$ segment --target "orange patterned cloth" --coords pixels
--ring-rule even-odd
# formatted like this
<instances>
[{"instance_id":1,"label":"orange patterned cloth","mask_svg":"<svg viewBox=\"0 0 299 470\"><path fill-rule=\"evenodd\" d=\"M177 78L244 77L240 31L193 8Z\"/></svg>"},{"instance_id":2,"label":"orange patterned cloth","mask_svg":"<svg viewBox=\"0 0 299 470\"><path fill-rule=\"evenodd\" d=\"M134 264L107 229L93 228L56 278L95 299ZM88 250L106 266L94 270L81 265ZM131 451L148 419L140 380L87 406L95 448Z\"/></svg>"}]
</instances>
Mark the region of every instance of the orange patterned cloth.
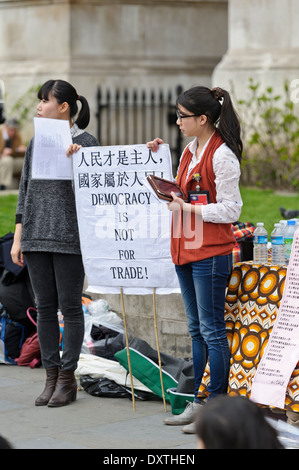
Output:
<instances>
[{"instance_id":1,"label":"orange patterned cloth","mask_svg":"<svg viewBox=\"0 0 299 470\"><path fill-rule=\"evenodd\" d=\"M278 312L284 289L286 274L286 267L281 267L268 263L263 265L252 262L235 263L228 287L225 306L225 316L227 331L231 354L228 393L232 395L240 395L250 397L252 381L272 330ZM287 390L284 409L299 412L299 362L290 379ZM207 389L210 378L208 363L203 378L198 394L199 398L206 398L208 394Z\"/></svg>"}]
</instances>

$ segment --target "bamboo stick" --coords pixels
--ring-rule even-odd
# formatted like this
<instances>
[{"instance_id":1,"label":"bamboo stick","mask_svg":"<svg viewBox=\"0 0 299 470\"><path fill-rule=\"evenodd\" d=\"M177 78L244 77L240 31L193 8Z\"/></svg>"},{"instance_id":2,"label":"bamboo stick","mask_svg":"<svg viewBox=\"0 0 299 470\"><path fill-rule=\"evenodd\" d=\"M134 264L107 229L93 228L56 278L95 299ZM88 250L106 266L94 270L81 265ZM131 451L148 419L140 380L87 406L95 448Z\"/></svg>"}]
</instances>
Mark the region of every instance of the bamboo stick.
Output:
<instances>
[{"instance_id":1,"label":"bamboo stick","mask_svg":"<svg viewBox=\"0 0 299 470\"><path fill-rule=\"evenodd\" d=\"M156 288L153 288L153 296L154 316L154 320L156 339L157 351L158 355L158 359L160 374L161 387L162 391L162 395L164 407L165 412L167 412L167 407L165 397L163 379L161 362L159 344L158 334L157 323L156 301Z\"/></svg>"},{"instance_id":2,"label":"bamboo stick","mask_svg":"<svg viewBox=\"0 0 299 470\"><path fill-rule=\"evenodd\" d=\"M121 288L120 289L122 307L122 310L124 323L126 342L127 353L129 372L130 376L131 388L132 396L133 410L136 411L135 398L134 392L133 379L131 367L130 353L129 349L129 345L127 327L126 317L124 303L123 289Z\"/></svg>"}]
</instances>

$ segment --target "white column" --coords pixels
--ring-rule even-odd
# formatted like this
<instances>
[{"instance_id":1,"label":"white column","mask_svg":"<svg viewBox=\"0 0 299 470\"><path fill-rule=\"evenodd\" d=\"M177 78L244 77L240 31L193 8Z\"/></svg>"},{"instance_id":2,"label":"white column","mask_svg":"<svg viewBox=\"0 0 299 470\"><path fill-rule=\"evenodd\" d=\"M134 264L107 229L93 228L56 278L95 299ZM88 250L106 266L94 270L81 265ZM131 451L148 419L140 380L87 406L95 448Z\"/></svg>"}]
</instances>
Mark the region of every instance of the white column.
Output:
<instances>
[{"instance_id":1,"label":"white column","mask_svg":"<svg viewBox=\"0 0 299 470\"><path fill-rule=\"evenodd\" d=\"M238 99L245 98L248 86L248 79L252 78L261 84L261 90L269 86L274 88L276 93L283 94L283 86L286 79L291 81L299 78L299 6L297 0L229 0L228 28L229 32L228 49L222 60L215 69L212 78L213 86L220 86L229 90L233 89Z\"/></svg>"}]
</instances>

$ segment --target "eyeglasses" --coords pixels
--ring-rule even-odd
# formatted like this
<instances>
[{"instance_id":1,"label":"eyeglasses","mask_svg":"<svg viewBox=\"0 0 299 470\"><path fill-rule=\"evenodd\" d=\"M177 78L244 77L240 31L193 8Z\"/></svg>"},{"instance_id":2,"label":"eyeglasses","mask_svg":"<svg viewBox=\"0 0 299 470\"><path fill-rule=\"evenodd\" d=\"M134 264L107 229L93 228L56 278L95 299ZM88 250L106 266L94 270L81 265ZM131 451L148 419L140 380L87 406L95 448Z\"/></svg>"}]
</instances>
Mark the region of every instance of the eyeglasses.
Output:
<instances>
[{"instance_id":1,"label":"eyeglasses","mask_svg":"<svg viewBox=\"0 0 299 470\"><path fill-rule=\"evenodd\" d=\"M182 121L182 119L192 117L197 117L202 115L202 112L201 114L185 115L181 115L177 109L176 111L177 119L180 121Z\"/></svg>"}]
</instances>

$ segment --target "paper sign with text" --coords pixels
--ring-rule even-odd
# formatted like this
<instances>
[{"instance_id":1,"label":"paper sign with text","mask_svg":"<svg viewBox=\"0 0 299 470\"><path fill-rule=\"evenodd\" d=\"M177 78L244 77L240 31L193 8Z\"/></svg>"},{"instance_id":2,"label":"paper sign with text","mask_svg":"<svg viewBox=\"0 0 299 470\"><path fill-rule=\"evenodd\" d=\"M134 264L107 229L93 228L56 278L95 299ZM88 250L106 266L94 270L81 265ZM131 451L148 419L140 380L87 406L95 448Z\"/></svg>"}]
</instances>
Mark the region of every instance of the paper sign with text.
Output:
<instances>
[{"instance_id":1,"label":"paper sign with text","mask_svg":"<svg viewBox=\"0 0 299 470\"><path fill-rule=\"evenodd\" d=\"M285 284L283 295L277 317L263 356L259 365L253 381L251 393L251 399L261 404L277 407L283 409L285 404L285 399L287 387L294 369L299 359L299 230L297 229L295 233Z\"/></svg>"},{"instance_id":2,"label":"paper sign with text","mask_svg":"<svg viewBox=\"0 0 299 470\"><path fill-rule=\"evenodd\" d=\"M49 118L40 118L34 117L34 144L32 162L32 179L50 179L71 180L73 175L72 166L72 159L67 157L66 153L68 148L72 143L69 121Z\"/></svg>"},{"instance_id":3,"label":"paper sign with text","mask_svg":"<svg viewBox=\"0 0 299 470\"><path fill-rule=\"evenodd\" d=\"M146 145L131 145L82 148L73 158L74 184L81 247L89 291L101 293L118 293L121 286L125 293L146 294L151 293L153 287L157 288L157 293L167 293L178 290L178 281L171 258L170 249L171 213L165 204L161 204L150 191L145 179L150 173L168 179L172 179L172 167L169 146L163 143L154 154Z\"/></svg>"}]
</instances>

